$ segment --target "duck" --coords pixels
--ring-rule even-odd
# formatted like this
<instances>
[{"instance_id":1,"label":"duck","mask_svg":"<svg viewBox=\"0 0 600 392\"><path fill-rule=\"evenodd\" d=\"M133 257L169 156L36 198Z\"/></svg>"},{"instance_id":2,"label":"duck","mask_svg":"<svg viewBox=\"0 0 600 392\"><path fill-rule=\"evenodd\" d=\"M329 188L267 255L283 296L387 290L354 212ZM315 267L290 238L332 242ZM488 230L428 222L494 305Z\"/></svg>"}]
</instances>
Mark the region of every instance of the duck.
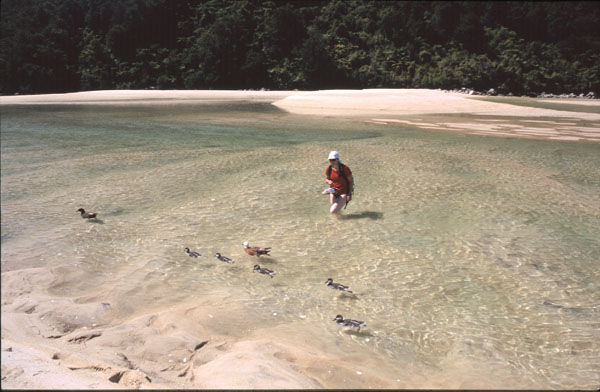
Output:
<instances>
[{"instance_id":1,"label":"duck","mask_svg":"<svg viewBox=\"0 0 600 392\"><path fill-rule=\"evenodd\" d=\"M327 283L327 286L333 289L335 289L348 292L349 293L353 293L353 292L349 290L349 287L339 283L333 283L333 280L330 278L328 278L325 283Z\"/></svg>"},{"instance_id":2,"label":"duck","mask_svg":"<svg viewBox=\"0 0 600 392\"><path fill-rule=\"evenodd\" d=\"M199 257L203 257L203 255L199 253L194 251L190 251L190 249L186 247L184 250L188 256L197 258Z\"/></svg>"},{"instance_id":3,"label":"duck","mask_svg":"<svg viewBox=\"0 0 600 392\"><path fill-rule=\"evenodd\" d=\"M79 212L80 212L82 218L87 219L91 219L96 218L97 214L96 213L88 212L84 212L86 211L82 208L80 208L76 211Z\"/></svg>"},{"instance_id":4,"label":"duck","mask_svg":"<svg viewBox=\"0 0 600 392\"><path fill-rule=\"evenodd\" d=\"M235 262L232 259L225 256L223 256L219 253L216 253L215 256L218 259L223 262L231 263Z\"/></svg>"},{"instance_id":5,"label":"duck","mask_svg":"<svg viewBox=\"0 0 600 392\"><path fill-rule=\"evenodd\" d=\"M258 264L254 266L253 270L262 274L269 275L272 279L275 272L275 271L265 268L261 268Z\"/></svg>"},{"instance_id":6,"label":"duck","mask_svg":"<svg viewBox=\"0 0 600 392\"><path fill-rule=\"evenodd\" d=\"M358 332L360 332L360 328L366 326L366 322L357 320L349 319L344 319L343 316L338 314L333 320L334 322L335 320L337 324L341 326L353 328L358 328Z\"/></svg>"},{"instance_id":7,"label":"duck","mask_svg":"<svg viewBox=\"0 0 600 392\"><path fill-rule=\"evenodd\" d=\"M244 250L248 255L260 257L262 255L269 255L269 253L271 249L270 247L265 248L261 247L250 247L248 242L246 240L244 243L243 241Z\"/></svg>"}]
</instances>

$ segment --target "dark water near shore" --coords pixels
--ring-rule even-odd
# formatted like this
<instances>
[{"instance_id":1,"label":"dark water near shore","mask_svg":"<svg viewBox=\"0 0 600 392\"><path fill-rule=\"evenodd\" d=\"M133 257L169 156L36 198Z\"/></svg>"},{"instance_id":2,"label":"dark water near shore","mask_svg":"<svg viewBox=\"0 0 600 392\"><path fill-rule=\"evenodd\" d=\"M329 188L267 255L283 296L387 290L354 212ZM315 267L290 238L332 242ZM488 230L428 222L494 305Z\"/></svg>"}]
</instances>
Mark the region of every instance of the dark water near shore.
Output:
<instances>
[{"instance_id":1,"label":"dark water near shore","mask_svg":"<svg viewBox=\"0 0 600 392\"><path fill-rule=\"evenodd\" d=\"M541 388L597 388L600 383L600 145L594 144L468 136L379 126L357 119L290 115L270 105L239 102L224 105L2 106L1 144L2 272L25 268L67 266L78 270L77 278L47 288L53 295L84 297L102 287L123 298L120 313L176 304L227 288L235 289L247 313L240 331L255 331L290 322L319 334L331 345L360 344L362 357L386 358L400 369L454 369L457 378L481 368L483 375L496 374L508 378L507 384ZM336 149L357 178L355 198L339 217L329 216L324 179L328 151ZM272 257L261 258L260 264L277 272L273 279L251 272L257 260L243 254L242 241L273 248ZM366 321L368 326L360 334L341 331L331 319L337 314ZM328 277L350 286L356 295L339 294L324 287ZM83 221L75 211L80 207L99 212L99 222ZM234 265L221 264L212 256L216 251L235 259ZM184 246L210 256L199 260L185 256Z\"/></svg>"}]
</instances>

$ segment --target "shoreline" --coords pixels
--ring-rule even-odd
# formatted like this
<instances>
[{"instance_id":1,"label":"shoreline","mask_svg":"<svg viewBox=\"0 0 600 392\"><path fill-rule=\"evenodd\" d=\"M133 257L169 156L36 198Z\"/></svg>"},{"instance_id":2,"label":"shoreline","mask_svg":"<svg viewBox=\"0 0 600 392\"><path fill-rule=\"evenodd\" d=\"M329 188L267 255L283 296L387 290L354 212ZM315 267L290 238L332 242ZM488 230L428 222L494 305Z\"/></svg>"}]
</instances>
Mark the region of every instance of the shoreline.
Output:
<instances>
[{"instance_id":1,"label":"shoreline","mask_svg":"<svg viewBox=\"0 0 600 392\"><path fill-rule=\"evenodd\" d=\"M261 102L273 102L295 93L291 91L253 91L231 90L99 90L81 92L54 94L24 95L0 96L0 105L33 105L56 104L152 104L166 102L172 103L214 101L245 100Z\"/></svg>"},{"instance_id":2,"label":"shoreline","mask_svg":"<svg viewBox=\"0 0 600 392\"><path fill-rule=\"evenodd\" d=\"M425 89L366 89L358 90L278 91L210 90L106 90L59 94L11 96L0 96L0 106L65 104L80 105L133 105L215 103L237 101L269 103L290 114L316 116L345 117L360 119L366 123L387 127L418 129L485 136L600 143L600 101L596 100L534 98L512 97L501 97L505 100L515 100L515 104L488 100L486 96L468 95L459 92ZM556 104L565 104L563 110L557 110ZM577 105L585 107L587 111L577 111ZM474 117L465 119L456 118L464 115ZM532 102L529 107L522 102Z\"/></svg>"}]
</instances>

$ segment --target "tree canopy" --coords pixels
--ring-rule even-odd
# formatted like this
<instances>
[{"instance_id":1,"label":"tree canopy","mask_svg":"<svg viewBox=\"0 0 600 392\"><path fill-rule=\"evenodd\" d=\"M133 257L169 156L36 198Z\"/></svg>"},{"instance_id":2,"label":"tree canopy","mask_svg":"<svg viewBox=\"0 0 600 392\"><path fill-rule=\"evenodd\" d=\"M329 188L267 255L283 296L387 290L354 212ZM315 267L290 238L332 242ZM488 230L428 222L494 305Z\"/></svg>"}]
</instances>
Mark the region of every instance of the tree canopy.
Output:
<instances>
[{"instance_id":1,"label":"tree canopy","mask_svg":"<svg viewBox=\"0 0 600 392\"><path fill-rule=\"evenodd\" d=\"M220 89L449 88L502 89L518 94L543 91L554 93L600 91L600 7L594 2L438 2L339 0L324 1L202 0L3 0L1 11L0 68L1 73L0 93L48 93L103 89Z\"/></svg>"}]
</instances>

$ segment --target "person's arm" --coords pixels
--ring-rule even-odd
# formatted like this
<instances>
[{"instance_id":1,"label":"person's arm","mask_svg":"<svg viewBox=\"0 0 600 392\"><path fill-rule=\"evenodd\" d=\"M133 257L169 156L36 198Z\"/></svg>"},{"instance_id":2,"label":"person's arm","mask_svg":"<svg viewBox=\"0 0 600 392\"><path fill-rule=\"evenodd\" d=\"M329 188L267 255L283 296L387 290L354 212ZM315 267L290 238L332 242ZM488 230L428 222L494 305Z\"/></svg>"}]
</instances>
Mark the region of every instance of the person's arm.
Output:
<instances>
[{"instance_id":1,"label":"person's arm","mask_svg":"<svg viewBox=\"0 0 600 392\"><path fill-rule=\"evenodd\" d=\"M326 169L326 183L330 185L331 187L333 183L333 181L328 177L328 173L329 169L330 168Z\"/></svg>"},{"instance_id":2,"label":"person's arm","mask_svg":"<svg viewBox=\"0 0 600 392\"><path fill-rule=\"evenodd\" d=\"M348 181L348 193L351 195L353 193L354 189L354 184L353 175L349 167L347 166L345 166L345 174Z\"/></svg>"},{"instance_id":3,"label":"person's arm","mask_svg":"<svg viewBox=\"0 0 600 392\"><path fill-rule=\"evenodd\" d=\"M354 182L352 174L351 173L349 177L348 175L348 179L349 185L348 183L349 190L349 194L352 194L354 190Z\"/></svg>"},{"instance_id":4,"label":"person's arm","mask_svg":"<svg viewBox=\"0 0 600 392\"><path fill-rule=\"evenodd\" d=\"M348 194L346 197L347 202L348 202L352 199L352 195L354 190L354 182L352 173L351 172L349 173L350 174L346 173L348 181Z\"/></svg>"}]
</instances>

